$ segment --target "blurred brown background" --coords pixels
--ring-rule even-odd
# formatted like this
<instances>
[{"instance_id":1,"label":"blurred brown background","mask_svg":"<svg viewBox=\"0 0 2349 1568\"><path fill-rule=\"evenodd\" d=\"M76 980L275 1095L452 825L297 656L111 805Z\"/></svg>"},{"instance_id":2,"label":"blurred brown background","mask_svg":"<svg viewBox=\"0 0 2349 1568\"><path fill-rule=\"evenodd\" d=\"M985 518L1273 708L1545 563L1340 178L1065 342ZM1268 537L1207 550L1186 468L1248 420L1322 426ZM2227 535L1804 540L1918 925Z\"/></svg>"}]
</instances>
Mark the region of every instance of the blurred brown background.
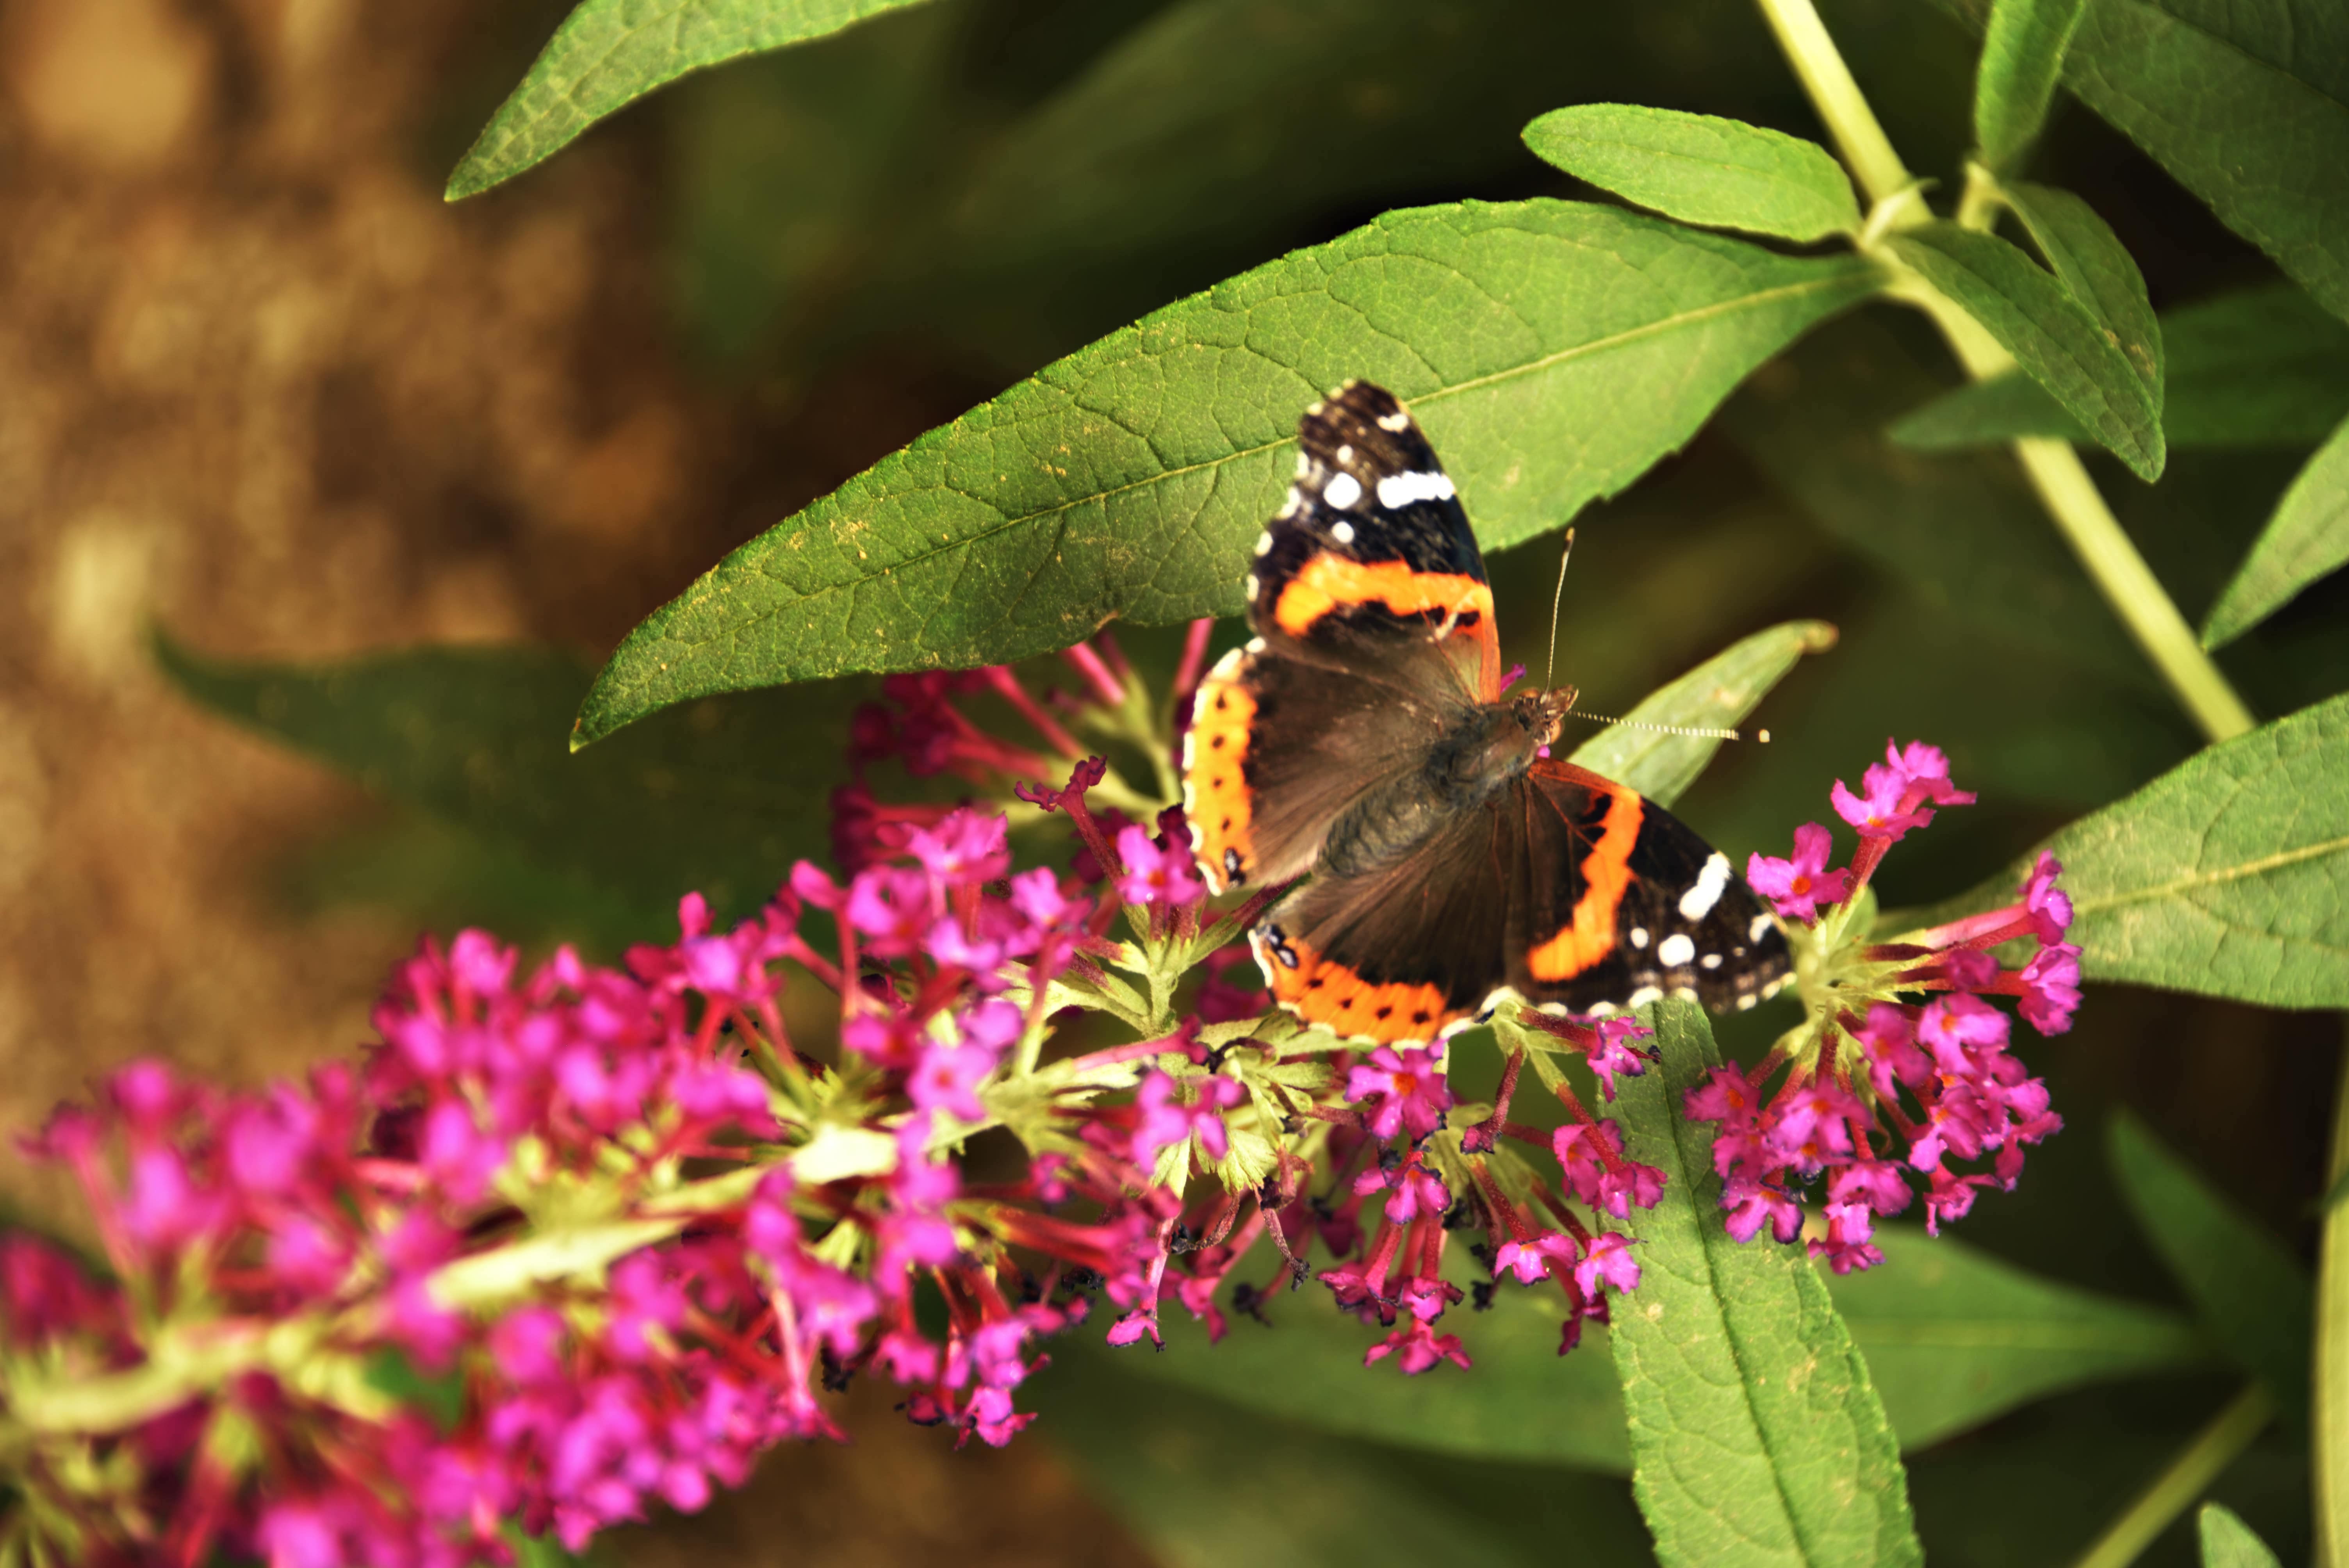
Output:
<instances>
[{"instance_id":1,"label":"blurred brown background","mask_svg":"<svg viewBox=\"0 0 2349 1568\"><path fill-rule=\"evenodd\" d=\"M255 872L377 813L356 787L198 711L164 684L146 651L150 623L210 653L301 659L410 643L543 638L599 650L724 549L962 404L920 367L821 389L814 417L695 387L673 362L659 304L647 125L624 121L515 187L455 209L441 203L440 180L561 11L485 0L7 0L0 18L0 565L10 603L0 627L0 1125L21 1130L119 1060L145 1052L248 1082L358 1043L380 974L414 939L410 922L358 906L296 911ZM872 1410L854 1449L779 1454L753 1491L610 1553L645 1563L1143 1562L1038 1443L955 1457L942 1437ZM10 1152L4 1196L41 1223L62 1218L64 1192Z\"/></svg>"}]
</instances>

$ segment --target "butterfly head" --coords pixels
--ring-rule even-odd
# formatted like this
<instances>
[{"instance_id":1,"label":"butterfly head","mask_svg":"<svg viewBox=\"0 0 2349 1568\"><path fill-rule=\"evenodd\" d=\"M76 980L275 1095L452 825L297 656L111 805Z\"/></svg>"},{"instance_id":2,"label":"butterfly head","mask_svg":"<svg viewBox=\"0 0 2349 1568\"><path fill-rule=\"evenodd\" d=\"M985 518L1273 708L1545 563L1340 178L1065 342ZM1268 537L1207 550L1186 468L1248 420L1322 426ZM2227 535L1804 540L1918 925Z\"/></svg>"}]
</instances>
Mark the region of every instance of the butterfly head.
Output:
<instances>
[{"instance_id":1,"label":"butterfly head","mask_svg":"<svg viewBox=\"0 0 2349 1568\"><path fill-rule=\"evenodd\" d=\"M1567 686L1526 692L1516 696L1509 705L1516 719L1528 735L1531 748L1547 747L1557 739L1579 694L1576 686Z\"/></svg>"}]
</instances>

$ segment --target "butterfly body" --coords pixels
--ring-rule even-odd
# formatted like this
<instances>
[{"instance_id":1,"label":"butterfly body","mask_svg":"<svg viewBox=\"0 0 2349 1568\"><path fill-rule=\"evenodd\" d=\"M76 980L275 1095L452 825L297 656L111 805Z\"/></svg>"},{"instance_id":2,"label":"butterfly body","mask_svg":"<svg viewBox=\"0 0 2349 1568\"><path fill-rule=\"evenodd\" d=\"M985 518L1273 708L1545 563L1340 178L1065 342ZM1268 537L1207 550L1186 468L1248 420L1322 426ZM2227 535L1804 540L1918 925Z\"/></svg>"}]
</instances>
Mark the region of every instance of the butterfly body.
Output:
<instances>
[{"instance_id":1,"label":"butterfly body","mask_svg":"<svg viewBox=\"0 0 2349 1568\"><path fill-rule=\"evenodd\" d=\"M1201 684L1185 746L1185 807L1200 866L1212 889L1274 884L1311 873L1268 911L1249 939L1277 1000L1304 1021L1353 1039L1407 1044L1443 1037L1514 996L1547 1010L1603 1016L1669 995L1690 995L1712 1006L1749 1006L1785 979L1785 938L1726 861L1685 826L1630 789L1548 755L1574 705L1571 688L1503 696L1490 583L1464 510L1425 438L1392 394L1356 381L1301 419L1299 481L1258 542L1247 588L1253 641L1226 656Z\"/></svg>"}]
</instances>

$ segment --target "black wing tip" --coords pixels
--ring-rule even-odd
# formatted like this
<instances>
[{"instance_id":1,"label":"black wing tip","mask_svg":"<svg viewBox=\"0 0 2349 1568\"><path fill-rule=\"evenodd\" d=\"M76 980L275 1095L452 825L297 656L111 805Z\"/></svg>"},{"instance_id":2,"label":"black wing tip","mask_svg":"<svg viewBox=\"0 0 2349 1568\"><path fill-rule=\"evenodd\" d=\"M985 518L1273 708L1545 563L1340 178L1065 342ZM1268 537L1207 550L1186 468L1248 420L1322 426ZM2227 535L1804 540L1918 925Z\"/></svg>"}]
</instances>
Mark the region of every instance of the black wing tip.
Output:
<instances>
[{"instance_id":1,"label":"black wing tip","mask_svg":"<svg viewBox=\"0 0 2349 1568\"><path fill-rule=\"evenodd\" d=\"M1299 419L1299 440L1307 458L1330 469L1373 475L1415 470L1442 471L1429 443L1401 400L1380 385L1358 378L1347 381L1324 399L1309 407Z\"/></svg>"}]
</instances>

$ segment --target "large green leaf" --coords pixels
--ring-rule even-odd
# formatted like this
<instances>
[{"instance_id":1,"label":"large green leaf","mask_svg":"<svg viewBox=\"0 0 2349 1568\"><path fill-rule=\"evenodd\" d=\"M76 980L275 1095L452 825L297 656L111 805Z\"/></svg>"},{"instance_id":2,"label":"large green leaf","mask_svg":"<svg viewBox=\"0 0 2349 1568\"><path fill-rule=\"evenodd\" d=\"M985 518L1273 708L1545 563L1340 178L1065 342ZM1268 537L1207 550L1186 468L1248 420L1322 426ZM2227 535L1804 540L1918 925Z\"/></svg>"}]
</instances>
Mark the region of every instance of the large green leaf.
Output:
<instances>
[{"instance_id":1,"label":"large green leaf","mask_svg":"<svg viewBox=\"0 0 2349 1568\"><path fill-rule=\"evenodd\" d=\"M2282 1408L2299 1420L2306 1419L2313 1322L2313 1285L2306 1273L2286 1246L2159 1140L2132 1114L2123 1109L2109 1123L2107 1151L2118 1187L2144 1234L2194 1305L2211 1339L2235 1362L2267 1384Z\"/></svg>"},{"instance_id":2,"label":"large green leaf","mask_svg":"<svg viewBox=\"0 0 2349 1568\"><path fill-rule=\"evenodd\" d=\"M568 654L542 648L419 649L320 666L242 665L200 658L164 642L158 650L168 672L200 702L347 771L371 789L417 806L636 911L642 935L667 928L680 893L699 889L722 915L747 913L773 892L795 858L823 856L829 820L825 796L844 772L847 709L866 692L861 682L815 686L695 706L585 758L566 754L564 729L589 680L589 669Z\"/></svg>"},{"instance_id":3,"label":"large green leaf","mask_svg":"<svg viewBox=\"0 0 2349 1568\"><path fill-rule=\"evenodd\" d=\"M1651 1563L1644 1532L1619 1480L1584 1472L1507 1466L1489 1459L1463 1462L1332 1436L1284 1418L1307 1413L1240 1408L1142 1377L1143 1362L1127 1356L1072 1346L1019 1391L1042 1412L1035 1433L1053 1445L1168 1568L1219 1568L1237 1562L1299 1564L1302 1568L1416 1568L1433 1561L1527 1565L1557 1562L1560 1534L1572 1532L1571 1562L1594 1568ZM1510 1500L1504 1509L1490 1506L1496 1492Z\"/></svg>"},{"instance_id":4,"label":"large green leaf","mask_svg":"<svg viewBox=\"0 0 2349 1568\"><path fill-rule=\"evenodd\" d=\"M1890 236L1886 242L1900 260L1978 321L2083 428L2148 482L2158 478L2166 458L2158 402L2128 356L2056 277L2040 268L2018 249L1993 236L1938 221Z\"/></svg>"},{"instance_id":5,"label":"large green leaf","mask_svg":"<svg viewBox=\"0 0 2349 1568\"><path fill-rule=\"evenodd\" d=\"M2015 180L2003 188L2009 202L2066 289L2106 331L2147 388L2158 411L2163 405L2163 348L2160 329L2143 278L2132 256L2106 223L2078 195L2058 189Z\"/></svg>"},{"instance_id":6,"label":"large green leaf","mask_svg":"<svg viewBox=\"0 0 2349 1568\"><path fill-rule=\"evenodd\" d=\"M1835 645L1836 628L1821 621L1789 622L1751 635L1651 694L1622 717L1639 724L1687 728L1724 727L1737 726L1806 654L1824 652ZM1668 734L1618 722L1585 741L1572 754L1573 762L1630 787L1661 805L1671 805L1700 775L1723 741L1710 737Z\"/></svg>"},{"instance_id":7,"label":"large green leaf","mask_svg":"<svg viewBox=\"0 0 2349 1568\"><path fill-rule=\"evenodd\" d=\"M1505 1284L1486 1311L1447 1317L1475 1365L1463 1376L1445 1368L1412 1379L1361 1364L1369 1338L1360 1324L1335 1310L1319 1289L1273 1305L1271 1329L1240 1318L1218 1346L1186 1321L1167 1324L1167 1351L1129 1359L1137 1374L1332 1432L1465 1458L1557 1464L1621 1473L1630 1467L1623 1400L1604 1331L1593 1330L1571 1355L1557 1356L1562 1303L1553 1292ZM1902 1449L1924 1447L2033 1401L2080 1386L2185 1368L2209 1360L2209 1346L2174 1314L2041 1280L1954 1240L1929 1238L1912 1225L1878 1230L1888 1262L1878 1269L1829 1281L1829 1293L1866 1361ZM1268 1251L1248 1262L1260 1274L1274 1267Z\"/></svg>"},{"instance_id":8,"label":"large green leaf","mask_svg":"<svg viewBox=\"0 0 2349 1568\"><path fill-rule=\"evenodd\" d=\"M855 671L967 666L1020 657L1071 644L1114 616L1157 624L1238 611L1247 547L1289 480L1294 424L1301 407L1349 376L1371 377L1414 402L1491 549L1561 524L1587 500L1619 490L1691 435L1739 378L1806 326L1878 287L1876 270L1858 260L1795 258L1607 207L1537 200L1402 211L1183 301L1058 363L874 467L734 552L628 635L584 703L573 743L583 746L655 709L700 695Z\"/></svg>"},{"instance_id":9,"label":"large green leaf","mask_svg":"<svg viewBox=\"0 0 2349 1568\"><path fill-rule=\"evenodd\" d=\"M2162 419L2166 442L2173 448L2313 446L2349 414L2349 328L2293 285L2280 284L2230 293L2167 313L2159 318L2159 336L2166 356ZM1902 418L1889 428L1895 442L1920 450L1952 449L2037 436L2085 441L2086 434L2037 383L2018 372L1961 387Z\"/></svg>"},{"instance_id":10,"label":"large green leaf","mask_svg":"<svg viewBox=\"0 0 2349 1568\"><path fill-rule=\"evenodd\" d=\"M2001 171L2016 164L2035 140L2045 120L2066 49L2086 7L2086 0L1997 0L1991 9L1977 76L1973 114L1976 145L1985 161Z\"/></svg>"},{"instance_id":11,"label":"large green leaf","mask_svg":"<svg viewBox=\"0 0 2349 1568\"><path fill-rule=\"evenodd\" d=\"M916 0L580 0L450 176L445 194L451 201L476 194L545 160L599 120L645 95L690 72L741 57L818 37Z\"/></svg>"},{"instance_id":12,"label":"large green leaf","mask_svg":"<svg viewBox=\"0 0 2349 1568\"><path fill-rule=\"evenodd\" d=\"M2127 134L2237 232L2263 249L2329 310L2349 317L2349 12L2333 0L2098 0L2089 7L2063 57L2064 84L2100 116ZM1942 5L1980 28L1990 13L1989 0L1939 0Z\"/></svg>"},{"instance_id":13,"label":"large green leaf","mask_svg":"<svg viewBox=\"0 0 2349 1568\"><path fill-rule=\"evenodd\" d=\"M2198 1515L2198 1533L2202 1568L2282 1568L2276 1553L2232 1511L2219 1503L2204 1503Z\"/></svg>"},{"instance_id":14,"label":"large green leaf","mask_svg":"<svg viewBox=\"0 0 2349 1568\"><path fill-rule=\"evenodd\" d=\"M2349 562L2349 421L2343 422L2294 480L2240 567L2208 615L2201 634L2205 646L2220 647L2259 624L2314 582Z\"/></svg>"},{"instance_id":15,"label":"large green leaf","mask_svg":"<svg viewBox=\"0 0 2349 1568\"><path fill-rule=\"evenodd\" d=\"M1629 1157L1661 1168L1668 1182L1659 1205L1637 1217L1640 1286L1616 1307L1610 1337L1626 1397L1637 1496L1664 1564L1882 1565L1921 1562L1892 1432L1860 1353L1810 1262L1794 1247L1738 1245L1723 1230L1711 1152L1712 1129L1682 1118L1681 1099L1718 1061L1706 1016L1692 1004L1666 1002L1655 1013L1660 1066L1624 1086L1618 1101Z\"/></svg>"},{"instance_id":16,"label":"large green leaf","mask_svg":"<svg viewBox=\"0 0 2349 1568\"><path fill-rule=\"evenodd\" d=\"M1524 128L1524 141L1537 156L1569 173L1636 203L1687 222L1753 232L1806 242L1858 230L1860 215L1848 178L1827 151L1812 142L1730 119L1623 104L1584 104L1554 110Z\"/></svg>"},{"instance_id":17,"label":"large green leaf","mask_svg":"<svg viewBox=\"0 0 2349 1568\"><path fill-rule=\"evenodd\" d=\"M2061 860L2077 917L2069 933L2088 978L2137 983L2282 1007L2349 1007L2349 694L2205 749L2134 794L2058 831L2044 846ZM2033 856L2028 856L1971 892L1903 922L1927 925L2011 901Z\"/></svg>"}]
</instances>

